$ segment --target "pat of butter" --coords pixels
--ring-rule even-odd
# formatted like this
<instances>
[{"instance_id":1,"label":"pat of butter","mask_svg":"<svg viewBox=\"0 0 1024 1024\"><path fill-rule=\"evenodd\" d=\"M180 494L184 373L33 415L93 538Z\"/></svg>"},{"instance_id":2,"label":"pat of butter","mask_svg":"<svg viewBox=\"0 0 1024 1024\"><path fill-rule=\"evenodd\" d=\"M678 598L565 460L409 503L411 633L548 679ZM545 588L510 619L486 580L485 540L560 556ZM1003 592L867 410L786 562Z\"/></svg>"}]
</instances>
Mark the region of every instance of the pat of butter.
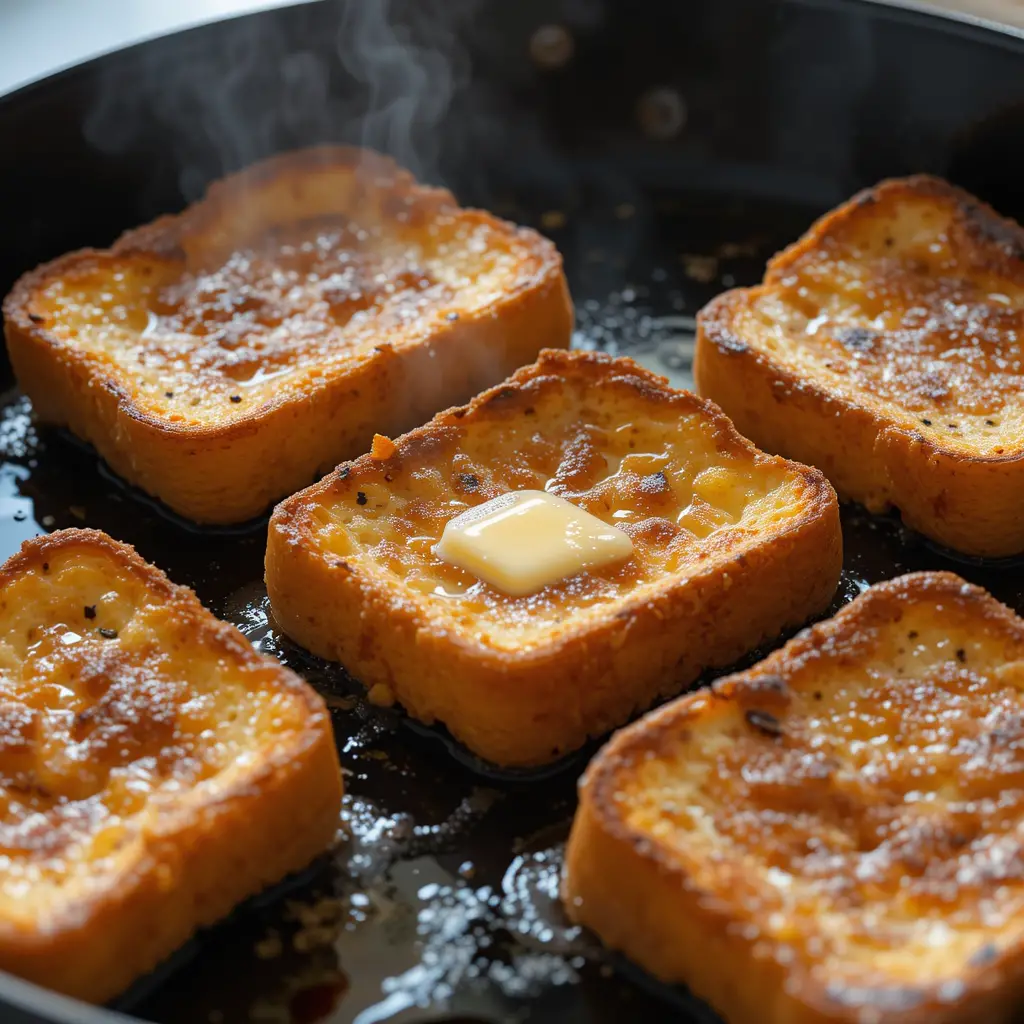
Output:
<instances>
[{"instance_id":1,"label":"pat of butter","mask_svg":"<svg viewBox=\"0 0 1024 1024\"><path fill-rule=\"evenodd\" d=\"M512 596L522 596L536 592L545 586L581 572L625 560L632 554L633 545L626 533L604 522L568 501L543 491L525 490L505 494L466 511L448 523L435 550L438 557L473 574L490 585Z\"/></svg>"}]
</instances>

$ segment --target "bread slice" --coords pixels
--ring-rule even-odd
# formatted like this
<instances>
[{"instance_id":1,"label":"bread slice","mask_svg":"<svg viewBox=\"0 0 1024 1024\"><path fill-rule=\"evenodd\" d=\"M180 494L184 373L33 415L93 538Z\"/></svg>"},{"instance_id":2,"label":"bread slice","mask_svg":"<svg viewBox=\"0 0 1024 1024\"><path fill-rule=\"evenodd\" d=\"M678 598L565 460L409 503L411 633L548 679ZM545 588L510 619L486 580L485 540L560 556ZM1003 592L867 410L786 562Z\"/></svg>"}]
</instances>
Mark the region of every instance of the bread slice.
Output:
<instances>
[{"instance_id":1,"label":"bread slice","mask_svg":"<svg viewBox=\"0 0 1024 1024\"><path fill-rule=\"evenodd\" d=\"M1024 622L984 591L949 573L919 573L872 587L832 618L805 631L758 665L672 703L618 734L588 767L567 852L564 898L569 914L663 981L685 983L733 1024L1006 1021L1024 994L1024 760Z\"/></svg>"},{"instance_id":2,"label":"bread slice","mask_svg":"<svg viewBox=\"0 0 1024 1024\"><path fill-rule=\"evenodd\" d=\"M97 531L67 530L30 541L0 568L0 940L0 968L86 1001L106 1001L160 961L199 928L225 915L238 901L303 866L331 844L339 824L341 780L329 717L321 698L278 662L256 653L240 633L205 610L191 591L175 585L128 547Z\"/></svg>"},{"instance_id":3,"label":"bread slice","mask_svg":"<svg viewBox=\"0 0 1024 1024\"><path fill-rule=\"evenodd\" d=\"M71 253L24 276L4 303L7 344L19 382L42 420L66 426L96 447L115 471L184 516L201 523L235 523L262 513L273 503L369 445L374 430L401 431L499 381L546 346L568 345L574 318L559 255L550 241L478 211L460 209L449 192L421 186L386 157L356 149L326 147L277 156L213 185L205 199L177 216L165 217L122 236L111 249Z\"/></svg>"},{"instance_id":4,"label":"bread slice","mask_svg":"<svg viewBox=\"0 0 1024 1024\"><path fill-rule=\"evenodd\" d=\"M372 451L276 507L269 531L265 577L275 618L284 631L318 656L338 660L380 700L398 699L416 719L444 723L472 752L502 766L531 766L550 762L626 721L659 697L677 693L706 667L727 665L762 641L826 608L836 586L842 557L836 496L820 472L757 452L712 404L668 385L630 360L548 350L509 380L393 442L379 438ZM635 554L618 566L570 577L527 597L509 597L437 558L432 551L448 520L467 508L509 491L544 487L630 534Z\"/></svg>"},{"instance_id":5,"label":"bread slice","mask_svg":"<svg viewBox=\"0 0 1024 1024\"><path fill-rule=\"evenodd\" d=\"M762 287L732 290L712 301L699 315L695 375L698 391L719 403L742 433L761 447L822 468L840 494L878 513L895 505L910 526L945 546L973 555L1001 556L1024 551L1024 401L1024 231L963 191L935 178L922 176L882 182L818 221L802 239L769 262Z\"/></svg>"}]
</instances>

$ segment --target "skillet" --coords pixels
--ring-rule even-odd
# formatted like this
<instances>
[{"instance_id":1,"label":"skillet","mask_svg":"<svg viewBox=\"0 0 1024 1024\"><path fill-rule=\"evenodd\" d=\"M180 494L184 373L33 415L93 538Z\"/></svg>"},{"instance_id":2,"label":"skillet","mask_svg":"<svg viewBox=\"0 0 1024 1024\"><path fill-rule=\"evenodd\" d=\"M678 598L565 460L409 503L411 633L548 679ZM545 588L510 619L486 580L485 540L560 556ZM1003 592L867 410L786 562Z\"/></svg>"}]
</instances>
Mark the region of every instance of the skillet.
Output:
<instances>
[{"instance_id":1,"label":"skillet","mask_svg":"<svg viewBox=\"0 0 1024 1024\"><path fill-rule=\"evenodd\" d=\"M321 0L205 26L104 56L0 98L1 290L36 263L81 245L106 245L122 230L183 206L211 179L277 150L322 141L349 141L389 151L421 177L451 187L461 200L545 230L562 249L578 313L576 344L631 354L683 385L688 380L694 312L722 288L758 281L766 257L801 234L814 216L883 176L921 171L945 175L1012 216L1024 216L1024 38L1010 31L868 0ZM0 974L0 1019L17 1024L112 1024L137 1019L178 1024L256 1022L537 1022L715 1021L704 1005L603 953L558 913L557 878L577 780L590 750L541 773L502 772L475 761L442 733L365 705L351 679L293 648L268 621L261 579L266 520L231 529L194 529L117 481L91 451L54 432L36 431L5 367L0 422L0 557L37 532L85 523L126 541L317 686L330 702L346 777L346 837L336 852L203 934L109 1008L88 1008ZM842 511L847 560L835 607L870 583L919 568L953 568L1024 612L1022 562L957 561L904 530L895 518L871 517L852 505Z\"/></svg>"}]
</instances>

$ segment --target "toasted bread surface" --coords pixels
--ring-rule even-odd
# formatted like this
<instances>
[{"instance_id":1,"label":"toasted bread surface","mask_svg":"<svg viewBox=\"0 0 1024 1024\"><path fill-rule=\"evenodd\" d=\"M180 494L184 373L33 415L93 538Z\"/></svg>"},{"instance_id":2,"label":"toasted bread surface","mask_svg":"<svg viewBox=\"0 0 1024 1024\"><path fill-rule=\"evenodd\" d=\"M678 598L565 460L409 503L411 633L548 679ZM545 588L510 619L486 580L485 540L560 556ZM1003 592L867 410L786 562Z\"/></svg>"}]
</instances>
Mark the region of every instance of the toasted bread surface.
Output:
<instances>
[{"instance_id":1,"label":"toasted bread surface","mask_svg":"<svg viewBox=\"0 0 1024 1024\"><path fill-rule=\"evenodd\" d=\"M588 767L567 852L564 898L569 914L665 982L686 983L734 1024L808 1024L825 1021L932 1022L1009 1020L1024 989L1024 773L1019 753L1024 736L1024 622L985 592L948 573L918 573L873 587L832 618L805 631L757 666L672 703L616 735Z\"/></svg>"},{"instance_id":2,"label":"toasted bread surface","mask_svg":"<svg viewBox=\"0 0 1024 1024\"><path fill-rule=\"evenodd\" d=\"M73 996L96 1002L110 998L184 942L198 928L222 917L240 900L305 865L332 843L340 819L341 780L328 712L320 698L299 678L272 659L259 655L238 631L207 612L190 590L175 586L131 549L94 530L67 530L27 542L0 572L0 968Z\"/></svg>"},{"instance_id":3,"label":"toasted bread surface","mask_svg":"<svg viewBox=\"0 0 1024 1024\"><path fill-rule=\"evenodd\" d=\"M544 347L569 344L573 315L559 255L550 241L479 211L460 209L448 191L421 186L386 157L356 149L325 147L277 156L211 186L207 198L183 212L124 234L110 250L86 250L63 257L22 277L4 304L6 339L16 374L41 418L65 426L94 445L117 472L185 516L201 522L237 522L255 515L341 460L366 449L375 430L400 431L500 380Z\"/></svg>"},{"instance_id":4,"label":"toasted bread surface","mask_svg":"<svg viewBox=\"0 0 1024 1024\"><path fill-rule=\"evenodd\" d=\"M339 660L377 696L397 698L417 719L442 722L475 753L501 765L531 765L550 761L623 722L662 695L676 693L709 665L726 665L762 640L826 607L839 577L841 546L836 496L820 472L760 453L738 435L718 409L628 361L593 354L545 351L538 362L460 408L441 413L430 423L360 458L276 507L269 529L266 579L275 618L287 633L319 656ZM439 559L432 551L448 521L467 508L512 490L546 488L629 533L635 553L620 565L570 577L526 597L509 597Z\"/></svg>"},{"instance_id":5,"label":"toasted bread surface","mask_svg":"<svg viewBox=\"0 0 1024 1024\"><path fill-rule=\"evenodd\" d=\"M695 368L697 389L720 404L742 432L760 446L822 468L840 493L877 512L895 506L909 525L945 545L974 555L997 556L1024 551L1024 520L1017 514L1024 496L1024 306L1024 231L963 191L935 178L922 176L882 182L818 221L800 241L771 260L762 286L726 292L700 313Z\"/></svg>"}]
</instances>

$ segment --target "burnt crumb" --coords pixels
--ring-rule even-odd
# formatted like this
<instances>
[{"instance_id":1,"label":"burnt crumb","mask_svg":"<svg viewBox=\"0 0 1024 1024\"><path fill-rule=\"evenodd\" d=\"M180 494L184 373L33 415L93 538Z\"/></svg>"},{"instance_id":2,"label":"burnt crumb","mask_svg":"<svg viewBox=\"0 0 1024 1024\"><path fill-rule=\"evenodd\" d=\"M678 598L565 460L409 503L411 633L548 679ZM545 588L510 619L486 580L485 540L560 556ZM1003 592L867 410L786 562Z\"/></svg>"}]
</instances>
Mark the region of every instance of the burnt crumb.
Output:
<instances>
[{"instance_id":1,"label":"burnt crumb","mask_svg":"<svg viewBox=\"0 0 1024 1024\"><path fill-rule=\"evenodd\" d=\"M351 470L350 466L341 466L338 471L338 476L340 480L345 480L350 476Z\"/></svg>"},{"instance_id":2,"label":"burnt crumb","mask_svg":"<svg viewBox=\"0 0 1024 1024\"><path fill-rule=\"evenodd\" d=\"M365 493L360 490L357 494L356 500L358 505L363 506L367 504L367 498Z\"/></svg>"},{"instance_id":3,"label":"burnt crumb","mask_svg":"<svg viewBox=\"0 0 1024 1024\"><path fill-rule=\"evenodd\" d=\"M116 639L119 633L115 630L107 627L101 627L97 630L101 636L107 639Z\"/></svg>"},{"instance_id":4,"label":"burnt crumb","mask_svg":"<svg viewBox=\"0 0 1024 1024\"><path fill-rule=\"evenodd\" d=\"M460 316L458 312L453 312L446 313L446 320L450 322L454 322L458 320Z\"/></svg>"},{"instance_id":5,"label":"burnt crumb","mask_svg":"<svg viewBox=\"0 0 1024 1024\"><path fill-rule=\"evenodd\" d=\"M663 494L670 490L669 484L665 474L662 470L657 472L644 476L639 486L639 490L643 493L648 494Z\"/></svg>"},{"instance_id":6,"label":"burnt crumb","mask_svg":"<svg viewBox=\"0 0 1024 1024\"><path fill-rule=\"evenodd\" d=\"M460 489L464 491L475 491L479 486L479 481L475 474L463 473L458 475L457 480L457 484Z\"/></svg>"},{"instance_id":7,"label":"burnt crumb","mask_svg":"<svg viewBox=\"0 0 1024 1024\"><path fill-rule=\"evenodd\" d=\"M954 430L958 429L958 425L954 423L948 423L947 426L949 429Z\"/></svg>"},{"instance_id":8,"label":"burnt crumb","mask_svg":"<svg viewBox=\"0 0 1024 1024\"><path fill-rule=\"evenodd\" d=\"M868 352L872 351L878 336L877 332L868 328L860 327L851 327L837 330L834 337L846 348L861 352Z\"/></svg>"},{"instance_id":9,"label":"burnt crumb","mask_svg":"<svg viewBox=\"0 0 1024 1024\"><path fill-rule=\"evenodd\" d=\"M962 648L958 648L955 653L957 659L961 664L966 663L967 658L965 649Z\"/></svg>"},{"instance_id":10,"label":"burnt crumb","mask_svg":"<svg viewBox=\"0 0 1024 1024\"><path fill-rule=\"evenodd\" d=\"M452 414L454 418L459 419L463 418L466 414L468 410L464 407L453 410Z\"/></svg>"},{"instance_id":11,"label":"burnt crumb","mask_svg":"<svg viewBox=\"0 0 1024 1024\"><path fill-rule=\"evenodd\" d=\"M240 395L230 395L230 401L236 404L241 403L242 399Z\"/></svg>"},{"instance_id":12,"label":"burnt crumb","mask_svg":"<svg viewBox=\"0 0 1024 1024\"><path fill-rule=\"evenodd\" d=\"M994 426L996 425L994 420L990 419L986 419L984 423L988 426Z\"/></svg>"},{"instance_id":13,"label":"burnt crumb","mask_svg":"<svg viewBox=\"0 0 1024 1024\"><path fill-rule=\"evenodd\" d=\"M984 966L994 961L998 955L998 949L994 943L986 943L975 951L969 958L968 963L972 966Z\"/></svg>"},{"instance_id":14,"label":"burnt crumb","mask_svg":"<svg viewBox=\"0 0 1024 1024\"><path fill-rule=\"evenodd\" d=\"M892 236L887 236L884 241L885 247L890 249L894 244L894 240Z\"/></svg>"},{"instance_id":15,"label":"burnt crumb","mask_svg":"<svg viewBox=\"0 0 1024 1024\"><path fill-rule=\"evenodd\" d=\"M507 386L498 388L490 397L488 400L491 403L499 402L515 398L517 394L517 390L515 387Z\"/></svg>"},{"instance_id":16,"label":"burnt crumb","mask_svg":"<svg viewBox=\"0 0 1024 1024\"><path fill-rule=\"evenodd\" d=\"M39 314L33 313L29 313L29 319L32 323L37 324L41 324L45 322L45 318Z\"/></svg>"},{"instance_id":17,"label":"burnt crumb","mask_svg":"<svg viewBox=\"0 0 1024 1024\"><path fill-rule=\"evenodd\" d=\"M165 391L164 394L165 398L170 399L174 398L174 393L171 391Z\"/></svg>"},{"instance_id":18,"label":"burnt crumb","mask_svg":"<svg viewBox=\"0 0 1024 1024\"><path fill-rule=\"evenodd\" d=\"M49 571L50 567L48 562L44 562L42 565L42 570L45 574Z\"/></svg>"},{"instance_id":19,"label":"burnt crumb","mask_svg":"<svg viewBox=\"0 0 1024 1024\"><path fill-rule=\"evenodd\" d=\"M524 414L527 416L532 416L536 415L534 407L529 407L524 410Z\"/></svg>"},{"instance_id":20,"label":"burnt crumb","mask_svg":"<svg viewBox=\"0 0 1024 1024\"><path fill-rule=\"evenodd\" d=\"M84 616L87 620L91 620L96 618L96 606L95 605L91 606L84 606Z\"/></svg>"},{"instance_id":21,"label":"burnt crumb","mask_svg":"<svg viewBox=\"0 0 1024 1024\"><path fill-rule=\"evenodd\" d=\"M745 718L748 724L767 735L774 737L781 736L783 731L780 721L772 714L762 710L753 709L745 711Z\"/></svg>"},{"instance_id":22,"label":"burnt crumb","mask_svg":"<svg viewBox=\"0 0 1024 1024\"><path fill-rule=\"evenodd\" d=\"M907 635L908 639L913 640L917 639L919 635L918 631L914 630L910 630Z\"/></svg>"},{"instance_id":23,"label":"burnt crumb","mask_svg":"<svg viewBox=\"0 0 1024 1024\"><path fill-rule=\"evenodd\" d=\"M770 674L759 676L749 680L747 685L750 690L759 693L766 693L780 695L787 695L788 689L785 681L781 676Z\"/></svg>"},{"instance_id":24,"label":"burnt crumb","mask_svg":"<svg viewBox=\"0 0 1024 1024\"><path fill-rule=\"evenodd\" d=\"M932 425L932 421L931 420L926 418L922 418L921 420L922 424L926 426L930 426Z\"/></svg>"},{"instance_id":25,"label":"burnt crumb","mask_svg":"<svg viewBox=\"0 0 1024 1024\"><path fill-rule=\"evenodd\" d=\"M822 691L814 691L813 696L814 701L822 701L823 697Z\"/></svg>"}]
</instances>

